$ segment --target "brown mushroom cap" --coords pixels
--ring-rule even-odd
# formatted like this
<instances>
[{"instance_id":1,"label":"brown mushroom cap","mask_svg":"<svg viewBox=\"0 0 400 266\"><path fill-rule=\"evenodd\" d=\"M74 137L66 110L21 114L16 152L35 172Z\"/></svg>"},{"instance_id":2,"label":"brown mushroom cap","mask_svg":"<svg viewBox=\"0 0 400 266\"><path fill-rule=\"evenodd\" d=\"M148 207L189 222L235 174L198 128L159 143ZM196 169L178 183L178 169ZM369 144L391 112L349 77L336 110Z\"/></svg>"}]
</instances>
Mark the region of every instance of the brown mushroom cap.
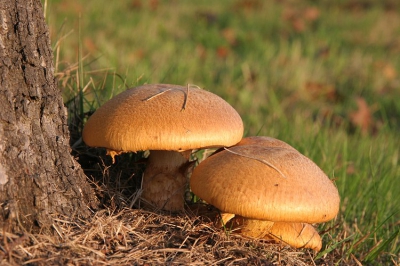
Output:
<instances>
[{"instance_id":1,"label":"brown mushroom cap","mask_svg":"<svg viewBox=\"0 0 400 266\"><path fill-rule=\"evenodd\" d=\"M187 87L165 84L154 84L140 86L126 91L114 97L98 109L88 120L83 131L83 140L88 146L101 147L117 151L166 150L173 150L178 151L209 147L229 146L235 144L241 140L243 133L243 123L241 117L228 103L218 96L208 91L193 87Z\"/></svg>"},{"instance_id":2,"label":"brown mushroom cap","mask_svg":"<svg viewBox=\"0 0 400 266\"><path fill-rule=\"evenodd\" d=\"M293 147L285 142L278 139L266 136L251 136L249 137L243 138L239 143L235 144L235 146L252 145L262 146L265 147L276 147L293 149L295 150Z\"/></svg>"},{"instance_id":3,"label":"brown mushroom cap","mask_svg":"<svg viewBox=\"0 0 400 266\"><path fill-rule=\"evenodd\" d=\"M278 222L293 222L316 223L324 222L333 219L338 213L340 199L337 189L331 181L316 164L293 148L277 147L267 147L252 145L244 145L242 146L235 146L220 152L204 160L194 169L190 182L192 191L202 199L224 212L233 213L248 218Z\"/></svg>"}]
</instances>

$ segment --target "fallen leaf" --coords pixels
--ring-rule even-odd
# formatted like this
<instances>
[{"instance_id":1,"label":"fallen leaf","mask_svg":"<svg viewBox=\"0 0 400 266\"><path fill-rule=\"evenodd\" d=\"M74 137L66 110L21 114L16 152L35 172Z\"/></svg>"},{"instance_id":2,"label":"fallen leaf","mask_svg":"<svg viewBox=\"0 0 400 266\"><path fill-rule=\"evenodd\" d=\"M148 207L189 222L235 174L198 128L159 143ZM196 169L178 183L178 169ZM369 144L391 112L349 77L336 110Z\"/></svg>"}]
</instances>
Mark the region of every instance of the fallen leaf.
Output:
<instances>
[{"instance_id":1,"label":"fallen leaf","mask_svg":"<svg viewBox=\"0 0 400 266\"><path fill-rule=\"evenodd\" d=\"M159 4L159 1L157 0L151 0L149 3L150 9L154 11L158 8Z\"/></svg>"},{"instance_id":2,"label":"fallen leaf","mask_svg":"<svg viewBox=\"0 0 400 266\"><path fill-rule=\"evenodd\" d=\"M291 21L291 22L293 29L298 32L302 32L306 30L306 25L303 19L301 18L296 18Z\"/></svg>"},{"instance_id":3,"label":"fallen leaf","mask_svg":"<svg viewBox=\"0 0 400 266\"><path fill-rule=\"evenodd\" d=\"M235 30L231 28L224 28L226 29L222 30L222 35L229 44L233 46L237 43L237 39Z\"/></svg>"},{"instance_id":4,"label":"fallen leaf","mask_svg":"<svg viewBox=\"0 0 400 266\"><path fill-rule=\"evenodd\" d=\"M80 14L85 12L84 10L84 6L80 3L76 1L62 1L60 4L60 9L66 12L72 12L75 14Z\"/></svg>"},{"instance_id":5,"label":"fallen leaf","mask_svg":"<svg viewBox=\"0 0 400 266\"><path fill-rule=\"evenodd\" d=\"M221 58L226 58L228 56L229 52L229 51L228 47L224 46L221 46L217 48L216 52L218 57Z\"/></svg>"},{"instance_id":6,"label":"fallen leaf","mask_svg":"<svg viewBox=\"0 0 400 266\"><path fill-rule=\"evenodd\" d=\"M389 80L392 80L396 78L397 74L395 69L391 64L387 64L383 69L382 71L384 76Z\"/></svg>"},{"instance_id":7,"label":"fallen leaf","mask_svg":"<svg viewBox=\"0 0 400 266\"><path fill-rule=\"evenodd\" d=\"M95 43L92 38L88 37L84 38L84 44L85 48L89 51L88 52L92 54L97 51L97 47Z\"/></svg>"},{"instance_id":8,"label":"fallen leaf","mask_svg":"<svg viewBox=\"0 0 400 266\"><path fill-rule=\"evenodd\" d=\"M133 9L137 9L137 10L141 9L143 5L141 0L132 0L130 4L130 8Z\"/></svg>"},{"instance_id":9,"label":"fallen leaf","mask_svg":"<svg viewBox=\"0 0 400 266\"><path fill-rule=\"evenodd\" d=\"M355 111L350 113L350 120L353 125L358 127L362 130L360 131L364 134L367 134L371 128L372 126L372 114L371 109L368 105L364 98L358 97L356 100L358 109Z\"/></svg>"},{"instance_id":10,"label":"fallen leaf","mask_svg":"<svg viewBox=\"0 0 400 266\"><path fill-rule=\"evenodd\" d=\"M293 29L297 32L302 32L308 29L312 23L318 19L320 15L320 13L319 9L315 7L295 8L290 7L286 7L283 12L282 15L283 20L284 20L290 24Z\"/></svg>"},{"instance_id":11,"label":"fallen leaf","mask_svg":"<svg viewBox=\"0 0 400 266\"><path fill-rule=\"evenodd\" d=\"M347 167L346 169L346 173L349 174L354 174L356 173L356 169L355 168L354 163L350 163Z\"/></svg>"},{"instance_id":12,"label":"fallen leaf","mask_svg":"<svg viewBox=\"0 0 400 266\"><path fill-rule=\"evenodd\" d=\"M201 44L198 44L196 47L196 52L199 58L203 60L206 58L207 54L206 48Z\"/></svg>"},{"instance_id":13,"label":"fallen leaf","mask_svg":"<svg viewBox=\"0 0 400 266\"><path fill-rule=\"evenodd\" d=\"M330 102L336 102L340 100L340 97L334 85L322 83L319 82L307 81L304 85L305 90L310 98L312 99L310 100L319 100L321 99L326 100Z\"/></svg>"},{"instance_id":14,"label":"fallen leaf","mask_svg":"<svg viewBox=\"0 0 400 266\"><path fill-rule=\"evenodd\" d=\"M289 7L285 7L285 8L282 13L282 16L283 20L288 21L290 21L297 16L296 11L293 9Z\"/></svg>"},{"instance_id":15,"label":"fallen leaf","mask_svg":"<svg viewBox=\"0 0 400 266\"><path fill-rule=\"evenodd\" d=\"M128 61L133 63L137 63L142 59L145 57L146 53L144 49L139 49L141 48L134 50L133 50L127 55Z\"/></svg>"},{"instance_id":16,"label":"fallen leaf","mask_svg":"<svg viewBox=\"0 0 400 266\"><path fill-rule=\"evenodd\" d=\"M250 10L258 10L262 7L263 1L259 0L240 0L235 3L234 8L236 10L241 10L245 9Z\"/></svg>"},{"instance_id":17,"label":"fallen leaf","mask_svg":"<svg viewBox=\"0 0 400 266\"><path fill-rule=\"evenodd\" d=\"M303 16L307 21L312 22L318 19L320 15L320 12L318 8L314 7L307 7L303 12Z\"/></svg>"}]
</instances>

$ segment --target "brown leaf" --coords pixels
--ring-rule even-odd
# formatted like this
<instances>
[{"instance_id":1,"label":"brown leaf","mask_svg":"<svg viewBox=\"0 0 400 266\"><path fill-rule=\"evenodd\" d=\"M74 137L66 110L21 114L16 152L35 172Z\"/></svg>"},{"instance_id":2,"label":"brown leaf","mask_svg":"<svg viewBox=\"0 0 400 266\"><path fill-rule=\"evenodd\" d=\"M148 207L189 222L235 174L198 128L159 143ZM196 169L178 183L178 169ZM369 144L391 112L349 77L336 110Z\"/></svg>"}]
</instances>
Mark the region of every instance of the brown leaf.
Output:
<instances>
[{"instance_id":1,"label":"brown leaf","mask_svg":"<svg viewBox=\"0 0 400 266\"><path fill-rule=\"evenodd\" d=\"M296 11L290 7L285 7L282 13L282 19L287 22L291 21L293 19L297 16Z\"/></svg>"},{"instance_id":2,"label":"brown leaf","mask_svg":"<svg viewBox=\"0 0 400 266\"><path fill-rule=\"evenodd\" d=\"M346 173L352 175L350 174L355 174L356 172L355 166L354 163L349 162L351 163L347 166L346 171Z\"/></svg>"},{"instance_id":3,"label":"brown leaf","mask_svg":"<svg viewBox=\"0 0 400 266\"><path fill-rule=\"evenodd\" d=\"M234 8L236 10L258 10L262 7L262 3L263 4L261 0L240 0L235 3Z\"/></svg>"},{"instance_id":4,"label":"brown leaf","mask_svg":"<svg viewBox=\"0 0 400 266\"><path fill-rule=\"evenodd\" d=\"M303 19L301 18L297 18L293 19L291 23L292 23L292 26L294 30L298 32L302 32L306 30L306 25Z\"/></svg>"},{"instance_id":5,"label":"brown leaf","mask_svg":"<svg viewBox=\"0 0 400 266\"><path fill-rule=\"evenodd\" d=\"M138 10L142 8L143 6L142 1L140 0L132 0L130 4L130 9L136 9Z\"/></svg>"},{"instance_id":6,"label":"brown leaf","mask_svg":"<svg viewBox=\"0 0 400 266\"><path fill-rule=\"evenodd\" d=\"M389 62L379 60L375 62L374 62L373 66L374 66L378 73L382 73L383 76L388 80L392 80L396 78L397 76L397 72L394 66Z\"/></svg>"},{"instance_id":7,"label":"brown leaf","mask_svg":"<svg viewBox=\"0 0 400 266\"><path fill-rule=\"evenodd\" d=\"M84 42L83 42L85 47L88 51L91 55L92 54L97 51L97 47L95 43L92 38L88 37L86 37L85 39L84 37Z\"/></svg>"},{"instance_id":8,"label":"brown leaf","mask_svg":"<svg viewBox=\"0 0 400 266\"><path fill-rule=\"evenodd\" d=\"M397 74L395 69L391 64L387 64L383 69L382 71L384 76L389 80L392 80L396 78Z\"/></svg>"},{"instance_id":9,"label":"brown leaf","mask_svg":"<svg viewBox=\"0 0 400 266\"><path fill-rule=\"evenodd\" d=\"M364 98L359 97L356 99L358 108L356 111L350 113L350 120L353 125L358 127L360 128L362 133L364 134L368 133L372 126L372 114L371 109L366 102Z\"/></svg>"},{"instance_id":10,"label":"brown leaf","mask_svg":"<svg viewBox=\"0 0 400 266\"><path fill-rule=\"evenodd\" d=\"M318 8L314 7L308 7L303 11L303 15L304 19L310 22L312 22L318 19L320 15L320 12Z\"/></svg>"},{"instance_id":11,"label":"brown leaf","mask_svg":"<svg viewBox=\"0 0 400 266\"><path fill-rule=\"evenodd\" d=\"M134 63L136 63L142 59L146 56L146 51L144 49L138 48L140 49L133 50L129 53L127 55L128 61Z\"/></svg>"},{"instance_id":12,"label":"brown leaf","mask_svg":"<svg viewBox=\"0 0 400 266\"><path fill-rule=\"evenodd\" d=\"M204 60L206 58L207 54L206 48L201 44L198 44L196 47L196 52L199 58Z\"/></svg>"},{"instance_id":13,"label":"brown leaf","mask_svg":"<svg viewBox=\"0 0 400 266\"><path fill-rule=\"evenodd\" d=\"M150 9L154 11L158 8L159 4L159 1L157 0L151 0L149 3Z\"/></svg>"},{"instance_id":14,"label":"brown leaf","mask_svg":"<svg viewBox=\"0 0 400 266\"><path fill-rule=\"evenodd\" d=\"M318 82L308 81L304 84L304 87L306 91L311 99L312 100L318 100L322 99L331 102L336 102L340 100L340 96L337 91L334 85L326 84Z\"/></svg>"},{"instance_id":15,"label":"brown leaf","mask_svg":"<svg viewBox=\"0 0 400 266\"><path fill-rule=\"evenodd\" d=\"M286 7L283 11L282 16L283 20L284 20L289 23L293 29L297 32L302 32L308 29L312 23L318 19L320 15L320 12L318 8L314 7L296 8L290 7Z\"/></svg>"},{"instance_id":16,"label":"brown leaf","mask_svg":"<svg viewBox=\"0 0 400 266\"><path fill-rule=\"evenodd\" d=\"M61 2L60 3L60 10L63 10L63 12L72 12L75 14L80 14L85 12L84 10L84 6L80 3L76 1L63 1Z\"/></svg>"},{"instance_id":17,"label":"brown leaf","mask_svg":"<svg viewBox=\"0 0 400 266\"><path fill-rule=\"evenodd\" d=\"M237 43L237 38L235 30L232 28L224 28L226 29L222 30L222 35L229 44L233 46Z\"/></svg>"},{"instance_id":18,"label":"brown leaf","mask_svg":"<svg viewBox=\"0 0 400 266\"><path fill-rule=\"evenodd\" d=\"M218 57L221 58L226 58L228 56L229 52L229 48L225 46L221 46L217 48L216 52Z\"/></svg>"}]
</instances>

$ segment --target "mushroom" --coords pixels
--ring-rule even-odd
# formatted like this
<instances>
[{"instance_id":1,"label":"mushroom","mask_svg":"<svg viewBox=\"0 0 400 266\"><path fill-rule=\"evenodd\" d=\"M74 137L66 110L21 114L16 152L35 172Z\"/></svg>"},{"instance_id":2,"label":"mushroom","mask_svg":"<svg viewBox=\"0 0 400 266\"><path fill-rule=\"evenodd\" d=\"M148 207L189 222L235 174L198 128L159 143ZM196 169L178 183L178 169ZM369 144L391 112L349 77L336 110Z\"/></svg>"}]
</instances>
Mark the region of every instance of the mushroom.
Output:
<instances>
[{"instance_id":1,"label":"mushroom","mask_svg":"<svg viewBox=\"0 0 400 266\"><path fill-rule=\"evenodd\" d=\"M217 95L197 87L182 86L166 84L152 84L133 88L119 94L100 107L88 120L84 128L82 136L84 141L88 146L99 147L105 147L114 160L114 156L121 153L150 150L142 185L142 199L161 209L173 211L183 210L185 189L188 183L185 173L191 164L189 160L192 149L228 146L234 145L241 140L243 133L243 122L238 113L225 101Z\"/></svg>"},{"instance_id":2,"label":"mushroom","mask_svg":"<svg viewBox=\"0 0 400 266\"><path fill-rule=\"evenodd\" d=\"M340 198L337 189L333 183L316 164L289 145L282 141L267 137L253 137L243 139L240 143L217 153L204 160L194 169L190 181L190 185L193 193L223 212L222 220L224 224L231 220L229 226L238 229L241 234L250 237L272 239L283 242L295 247L305 247L320 250L322 245L320 236L310 224L326 222L334 218L338 214Z\"/></svg>"}]
</instances>

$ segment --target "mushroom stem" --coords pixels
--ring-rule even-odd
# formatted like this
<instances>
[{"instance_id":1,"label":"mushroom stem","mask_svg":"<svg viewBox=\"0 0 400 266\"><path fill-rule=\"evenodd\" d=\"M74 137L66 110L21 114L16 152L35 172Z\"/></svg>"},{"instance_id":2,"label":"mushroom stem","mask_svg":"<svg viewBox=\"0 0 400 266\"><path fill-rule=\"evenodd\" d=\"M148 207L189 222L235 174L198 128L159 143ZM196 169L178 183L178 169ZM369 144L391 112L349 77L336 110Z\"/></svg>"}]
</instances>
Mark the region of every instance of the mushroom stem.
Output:
<instances>
[{"instance_id":1,"label":"mushroom stem","mask_svg":"<svg viewBox=\"0 0 400 266\"><path fill-rule=\"evenodd\" d=\"M278 242L283 242L293 247L298 248L310 248L318 252L322 246L322 241L320 236L313 226L309 224L305 223L275 222L270 231L268 236L272 238Z\"/></svg>"},{"instance_id":2,"label":"mushroom stem","mask_svg":"<svg viewBox=\"0 0 400 266\"><path fill-rule=\"evenodd\" d=\"M232 228L240 228L240 232L242 235L254 238L265 238L274 224L274 222L270 221L260 220L247 218L240 216L236 216L230 221L232 224Z\"/></svg>"},{"instance_id":3,"label":"mushroom stem","mask_svg":"<svg viewBox=\"0 0 400 266\"><path fill-rule=\"evenodd\" d=\"M322 246L322 240L318 233L312 225L305 223L279 222L273 222L269 221L245 218L240 216L235 216L235 218L231 221L233 228L238 227L242 235L254 238L258 238L271 239L279 243L281 242L296 248L310 248L319 251Z\"/></svg>"},{"instance_id":4,"label":"mushroom stem","mask_svg":"<svg viewBox=\"0 0 400 266\"><path fill-rule=\"evenodd\" d=\"M186 176L188 168L192 165L189 161L191 151L180 152L172 151L163 151L151 150L148 159L146 169L144 173L142 187L143 191L142 196L143 199L158 208L170 211L180 211L184 209L184 197L185 191L188 181Z\"/></svg>"}]
</instances>

